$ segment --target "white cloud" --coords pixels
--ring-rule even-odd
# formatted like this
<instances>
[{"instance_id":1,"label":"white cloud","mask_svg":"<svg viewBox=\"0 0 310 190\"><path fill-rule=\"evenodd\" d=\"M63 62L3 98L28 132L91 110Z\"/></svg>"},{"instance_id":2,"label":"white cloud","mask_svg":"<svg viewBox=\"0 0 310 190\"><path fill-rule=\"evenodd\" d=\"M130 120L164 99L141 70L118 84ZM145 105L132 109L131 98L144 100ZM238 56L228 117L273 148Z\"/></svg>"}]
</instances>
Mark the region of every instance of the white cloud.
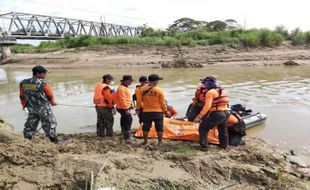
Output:
<instances>
[{"instance_id":1,"label":"white cloud","mask_svg":"<svg viewBox=\"0 0 310 190\"><path fill-rule=\"evenodd\" d=\"M1 13L16 11L39 14L59 16L89 20L99 21L101 15L107 22L119 24L134 25L140 25L147 23L151 26L158 28L165 28L175 20L182 17L188 17L200 20L212 21L217 19L222 20L230 18L237 20L240 24L244 23L245 14L246 20L247 28L255 27L260 28L264 27L273 28L277 25L281 24L293 30L296 27L300 27L304 30L310 30L310 12L307 10L310 6L310 1L306 0L287 1L275 0L196 0L171 0L167 1L163 0L150 1L146 0L89 0L85 1L79 0L26 0L0 0L0 9Z\"/></svg>"}]
</instances>

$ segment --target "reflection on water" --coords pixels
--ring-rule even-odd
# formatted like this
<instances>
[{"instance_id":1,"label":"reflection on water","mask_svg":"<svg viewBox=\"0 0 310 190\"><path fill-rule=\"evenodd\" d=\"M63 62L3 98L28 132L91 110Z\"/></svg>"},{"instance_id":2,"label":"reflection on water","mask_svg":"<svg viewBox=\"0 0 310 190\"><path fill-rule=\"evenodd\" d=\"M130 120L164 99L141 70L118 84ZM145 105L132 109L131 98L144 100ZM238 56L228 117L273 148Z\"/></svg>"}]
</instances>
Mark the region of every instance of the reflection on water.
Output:
<instances>
[{"instance_id":1,"label":"reflection on water","mask_svg":"<svg viewBox=\"0 0 310 190\"><path fill-rule=\"evenodd\" d=\"M271 141L273 143L286 148L310 147L310 141L307 135L310 133L310 67L246 67L218 68L195 69L175 69L167 70L153 69L145 70L141 69L137 70L126 70L74 69L58 69L54 70L49 74L48 79L55 93L57 102L65 104L80 105L92 105L92 96L95 85L100 81L103 74L110 73L115 76L115 82L119 84L122 74L132 74L136 80L142 74L147 75L151 73L157 73L166 79L159 84L165 91L169 104L173 105L179 112L180 115L183 116L197 86L199 82L198 78L202 78L207 75L215 75L219 78L221 86L230 92L232 103L241 103L255 111L266 113L268 117L267 122L263 125L249 131L249 135L259 136ZM19 81L32 75L29 70L6 70L0 69L0 115L6 118L16 127L16 131L21 131L25 120L25 116L22 112L21 107L19 103L17 90ZM85 126L95 124L96 120L95 110L91 108L56 106L54 110L59 124L58 128L58 132L71 133L85 131L94 131L94 128ZM115 128L119 128L119 121L117 117L115 121ZM135 85L132 85L131 90L133 93ZM135 121L135 126L137 126L137 121Z\"/></svg>"}]
</instances>

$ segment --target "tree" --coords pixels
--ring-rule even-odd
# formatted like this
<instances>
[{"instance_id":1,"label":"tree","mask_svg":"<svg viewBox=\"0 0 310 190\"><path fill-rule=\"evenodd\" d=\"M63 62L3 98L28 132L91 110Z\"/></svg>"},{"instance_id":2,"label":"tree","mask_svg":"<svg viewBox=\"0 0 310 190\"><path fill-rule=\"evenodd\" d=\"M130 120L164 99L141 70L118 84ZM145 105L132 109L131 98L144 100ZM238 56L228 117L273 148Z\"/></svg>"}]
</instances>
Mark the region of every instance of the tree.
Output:
<instances>
[{"instance_id":1,"label":"tree","mask_svg":"<svg viewBox=\"0 0 310 190\"><path fill-rule=\"evenodd\" d=\"M208 30L213 31L222 31L226 29L227 29L228 25L227 23L219 20L214 20L216 21L209 22L206 27L207 27Z\"/></svg>"},{"instance_id":2,"label":"tree","mask_svg":"<svg viewBox=\"0 0 310 190\"><path fill-rule=\"evenodd\" d=\"M239 26L236 20L232 19L228 19L224 21L227 25L228 28L230 29L234 29L239 28Z\"/></svg>"},{"instance_id":3,"label":"tree","mask_svg":"<svg viewBox=\"0 0 310 190\"><path fill-rule=\"evenodd\" d=\"M206 25L208 23L204 21L199 21L189 18L182 18L175 21L174 22L168 29L170 31L185 31L189 30L196 29L200 28Z\"/></svg>"}]
</instances>

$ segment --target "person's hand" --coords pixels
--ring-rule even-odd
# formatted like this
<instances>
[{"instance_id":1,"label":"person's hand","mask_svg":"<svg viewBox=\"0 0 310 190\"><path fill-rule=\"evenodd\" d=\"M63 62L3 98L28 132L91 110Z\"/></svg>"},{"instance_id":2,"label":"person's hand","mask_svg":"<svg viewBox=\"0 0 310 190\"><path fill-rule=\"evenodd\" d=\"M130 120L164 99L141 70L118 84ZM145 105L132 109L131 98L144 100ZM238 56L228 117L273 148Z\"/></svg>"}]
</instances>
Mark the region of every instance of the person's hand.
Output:
<instances>
[{"instance_id":1,"label":"person's hand","mask_svg":"<svg viewBox=\"0 0 310 190\"><path fill-rule=\"evenodd\" d=\"M55 102L51 104L53 105L51 106L57 106L57 103Z\"/></svg>"},{"instance_id":2,"label":"person's hand","mask_svg":"<svg viewBox=\"0 0 310 190\"><path fill-rule=\"evenodd\" d=\"M111 109L113 115L116 115L116 111L114 107Z\"/></svg>"},{"instance_id":3,"label":"person's hand","mask_svg":"<svg viewBox=\"0 0 310 190\"><path fill-rule=\"evenodd\" d=\"M193 122L195 123L199 123L202 117L201 115L198 115L194 120Z\"/></svg>"},{"instance_id":4,"label":"person's hand","mask_svg":"<svg viewBox=\"0 0 310 190\"><path fill-rule=\"evenodd\" d=\"M138 109L136 109L135 112L138 116L140 114L140 110Z\"/></svg>"},{"instance_id":5,"label":"person's hand","mask_svg":"<svg viewBox=\"0 0 310 190\"><path fill-rule=\"evenodd\" d=\"M126 115L131 115L130 111L128 110L126 110Z\"/></svg>"},{"instance_id":6,"label":"person's hand","mask_svg":"<svg viewBox=\"0 0 310 190\"><path fill-rule=\"evenodd\" d=\"M163 113L165 117L169 117L168 111L164 111L164 113Z\"/></svg>"}]
</instances>

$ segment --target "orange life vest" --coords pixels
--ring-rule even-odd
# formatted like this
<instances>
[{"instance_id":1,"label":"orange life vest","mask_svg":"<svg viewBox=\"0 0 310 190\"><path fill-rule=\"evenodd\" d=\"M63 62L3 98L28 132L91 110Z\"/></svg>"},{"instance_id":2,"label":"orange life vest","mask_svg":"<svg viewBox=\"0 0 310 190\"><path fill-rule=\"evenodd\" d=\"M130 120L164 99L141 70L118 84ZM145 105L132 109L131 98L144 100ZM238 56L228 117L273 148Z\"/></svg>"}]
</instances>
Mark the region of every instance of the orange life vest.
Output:
<instances>
[{"instance_id":1,"label":"orange life vest","mask_svg":"<svg viewBox=\"0 0 310 190\"><path fill-rule=\"evenodd\" d=\"M109 87L111 90L111 87L106 84L99 82L101 83L98 83L95 89L94 93L93 102L96 106L101 107L107 107L108 105L105 100L106 99L111 98L109 97L104 97L103 94L103 89L107 87Z\"/></svg>"},{"instance_id":2,"label":"orange life vest","mask_svg":"<svg viewBox=\"0 0 310 190\"><path fill-rule=\"evenodd\" d=\"M205 104L205 100L206 94L208 90L209 89L201 88L200 88L198 96L198 101L204 104Z\"/></svg>"},{"instance_id":3,"label":"orange life vest","mask_svg":"<svg viewBox=\"0 0 310 190\"><path fill-rule=\"evenodd\" d=\"M216 110L220 107L224 106L228 106L229 102L229 97L227 92L226 91L219 88L215 89L218 90L219 94L221 90L221 94L216 98L213 98L212 105L211 107L213 108L217 108L214 110Z\"/></svg>"}]
</instances>

